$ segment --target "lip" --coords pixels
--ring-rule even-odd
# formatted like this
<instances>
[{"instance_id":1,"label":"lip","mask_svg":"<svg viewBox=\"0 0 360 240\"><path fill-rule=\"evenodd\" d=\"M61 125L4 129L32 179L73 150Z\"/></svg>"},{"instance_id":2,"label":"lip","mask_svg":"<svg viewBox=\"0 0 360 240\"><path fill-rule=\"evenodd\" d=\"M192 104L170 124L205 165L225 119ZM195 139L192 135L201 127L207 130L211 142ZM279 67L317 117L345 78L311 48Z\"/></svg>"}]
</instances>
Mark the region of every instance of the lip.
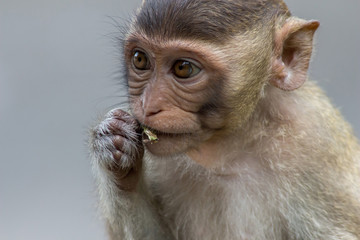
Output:
<instances>
[{"instance_id":1,"label":"lip","mask_svg":"<svg viewBox=\"0 0 360 240\"><path fill-rule=\"evenodd\" d=\"M175 132L177 131L171 132L165 132L151 127L143 124L140 125L143 127L144 127L149 130L153 133L157 135L168 136L184 135L188 135L192 133L186 132Z\"/></svg>"},{"instance_id":2,"label":"lip","mask_svg":"<svg viewBox=\"0 0 360 240\"><path fill-rule=\"evenodd\" d=\"M192 134L190 133L181 133L169 132L165 132L149 127L145 125L142 126L149 130L154 134L157 136L159 142L160 141L164 138L175 138L179 137L188 136ZM151 141L145 141L145 143L149 142L153 142ZM147 138L146 134L143 133L146 137ZM144 139L147 140L149 139Z\"/></svg>"},{"instance_id":3,"label":"lip","mask_svg":"<svg viewBox=\"0 0 360 240\"><path fill-rule=\"evenodd\" d=\"M191 134L189 133L171 133L157 132L156 134L159 138L159 136L164 137L170 137L172 138L177 137L188 136Z\"/></svg>"}]
</instances>

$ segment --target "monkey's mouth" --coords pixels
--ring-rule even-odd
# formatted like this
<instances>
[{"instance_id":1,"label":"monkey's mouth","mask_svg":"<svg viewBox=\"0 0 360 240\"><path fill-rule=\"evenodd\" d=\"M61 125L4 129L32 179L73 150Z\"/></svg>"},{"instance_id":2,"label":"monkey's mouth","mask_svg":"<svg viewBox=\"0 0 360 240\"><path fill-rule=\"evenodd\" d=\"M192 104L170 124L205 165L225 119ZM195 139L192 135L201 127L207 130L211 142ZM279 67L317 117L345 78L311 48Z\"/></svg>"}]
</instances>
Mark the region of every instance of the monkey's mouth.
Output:
<instances>
[{"instance_id":1,"label":"monkey's mouth","mask_svg":"<svg viewBox=\"0 0 360 240\"><path fill-rule=\"evenodd\" d=\"M143 143L155 143L159 141L157 140L159 140L157 135L154 130L152 130L145 126L142 126L143 131L142 134Z\"/></svg>"},{"instance_id":2,"label":"monkey's mouth","mask_svg":"<svg viewBox=\"0 0 360 240\"><path fill-rule=\"evenodd\" d=\"M159 141L166 139L183 138L187 137L191 135L191 133L177 133L165 132L151 128L147 126L143 125L142 128L143 128L143 132L142 134L143 138L142 142L146 144L148 143L152 143L150 144L156 143Z\"/></svg>"}]
</instances>

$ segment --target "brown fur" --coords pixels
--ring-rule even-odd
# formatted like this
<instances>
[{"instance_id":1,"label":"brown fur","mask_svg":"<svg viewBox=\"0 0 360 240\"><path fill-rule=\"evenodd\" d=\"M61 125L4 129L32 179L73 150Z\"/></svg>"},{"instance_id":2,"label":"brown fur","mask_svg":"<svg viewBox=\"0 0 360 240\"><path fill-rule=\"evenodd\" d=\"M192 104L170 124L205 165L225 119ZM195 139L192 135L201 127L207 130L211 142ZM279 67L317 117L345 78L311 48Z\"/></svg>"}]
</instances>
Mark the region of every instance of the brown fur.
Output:
<instances>
[{"instance_id":1,"label":"brown fur","mask_svg":"<svg viewBox=\"0 0 360 240\"><path fill-rule=\"evenodd\" d=\"M335 239L353 240L360 239L360 146L350 127L316 84L306 78L312 51L313 36L320 23L316 21L307 21L291 16L284 3L277 0L214 0L150 0L144 1L125 40L124 54L131 114L115 108L93 131L91 144L93 155L93 166L98 185L101 208L108 225L109 236L112 240L127 239L175 239L180 240L221 239L290 240ZM190 79L178 79L172 72L173 65L179 58L197 64L201 71ZM159 136L158 143L141 145L141 125L145 125ZM137 69L132 62L134 51L144 52L150 64L148 70Z\"/></svg>"},{"instance_id":2,"label":"brown fur","mask_svg":"<svg viewBox=\"0 0 360 240\"><path fill-rule=\"evenodd\" d=\"M144 1L143 5L137 16L134 24L136 32L143 32L151 38L174 39L184 39L188 38L213 42L224 42L241 31L251 30L256 26L267 24L274 19L284 15L289 16L290 14L286 6L282 1L276 0L253 0L249 1L207 0L175 0L169 1L165 0Z\"/></svg>"}]
</instances>

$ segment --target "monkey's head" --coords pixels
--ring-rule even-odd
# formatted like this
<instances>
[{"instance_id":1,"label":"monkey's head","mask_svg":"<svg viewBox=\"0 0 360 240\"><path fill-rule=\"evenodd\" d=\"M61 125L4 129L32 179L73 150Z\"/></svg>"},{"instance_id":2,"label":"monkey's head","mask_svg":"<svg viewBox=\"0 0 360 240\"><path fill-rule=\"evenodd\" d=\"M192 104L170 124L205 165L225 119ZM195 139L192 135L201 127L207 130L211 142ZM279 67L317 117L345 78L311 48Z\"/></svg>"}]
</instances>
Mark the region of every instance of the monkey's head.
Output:
<instances>
[{"instance_id":1,"label":"monkey's head","mask_svg":"<svg viewBox=\"0 0 360 240\"><path fill-rule=\"evenodd\" d=\"M239 129L249 118L265 93L266 86L271 85L289 91L300 87L306 78L309 61L311 55L313 34L320 23L313 21L307 21L291 17L286 5L280 0L145 0L139 10L130 30L125 39L124 52L130 106L133 114L138 121L154 131L158 135L159 143L147 145L148 150L156 155L168 155L188 151L202 143Z\"/></svg>"}]
</instances>

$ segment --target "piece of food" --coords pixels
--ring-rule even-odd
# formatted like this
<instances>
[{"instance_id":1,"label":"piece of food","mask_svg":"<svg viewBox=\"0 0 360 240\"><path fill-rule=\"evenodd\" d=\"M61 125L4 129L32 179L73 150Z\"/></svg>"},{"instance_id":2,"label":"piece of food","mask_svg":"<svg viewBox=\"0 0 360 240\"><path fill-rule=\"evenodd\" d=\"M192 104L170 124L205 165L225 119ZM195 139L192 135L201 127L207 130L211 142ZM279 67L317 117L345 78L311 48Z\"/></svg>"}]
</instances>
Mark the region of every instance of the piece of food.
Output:
<instances>
[{"instance_id":1,"label":"piece of food","mask_svg":"<svg viewBox=\"0 0 360 240\"><path fill-rule=\"evenodd\" d=\"M156 134L151 131L151 130L144 126L142 126L143 130L143 134L145 134L148 139L143 139L143 142L146 143L151 142L149 143L154 143L158 142L158 138Z\"/></svg>"}]
</instances>

